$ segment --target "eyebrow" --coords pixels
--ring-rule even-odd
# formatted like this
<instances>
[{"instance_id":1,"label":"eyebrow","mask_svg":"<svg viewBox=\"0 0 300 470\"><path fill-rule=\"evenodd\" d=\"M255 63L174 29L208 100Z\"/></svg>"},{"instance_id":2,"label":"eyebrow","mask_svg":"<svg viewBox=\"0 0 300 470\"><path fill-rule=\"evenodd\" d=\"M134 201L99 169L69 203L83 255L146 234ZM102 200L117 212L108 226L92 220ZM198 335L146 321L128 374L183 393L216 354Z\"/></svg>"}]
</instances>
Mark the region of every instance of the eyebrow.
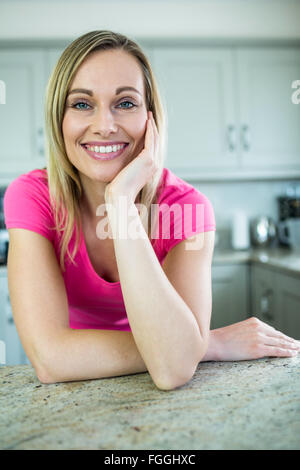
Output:
<instances>
[{"instance_id":1,"label":"eyebrow","mask_svg":"<svg viewBox=\"0 0 300 470\"><path fill-rule=\"evenodd\" d=\"M77 93L82 93L87 94L91 96L93 96L93 94L92 90L85 89L81 88L77 88L72 90L71 90L68 95L74 94ZM128 90L133 91L141 95L141 94L138 90L133 87L129 86L125 86L121 87L118 87L116 90L116 95L120 94L121 92L126 91Z\"/></svg>"}]
</instances>

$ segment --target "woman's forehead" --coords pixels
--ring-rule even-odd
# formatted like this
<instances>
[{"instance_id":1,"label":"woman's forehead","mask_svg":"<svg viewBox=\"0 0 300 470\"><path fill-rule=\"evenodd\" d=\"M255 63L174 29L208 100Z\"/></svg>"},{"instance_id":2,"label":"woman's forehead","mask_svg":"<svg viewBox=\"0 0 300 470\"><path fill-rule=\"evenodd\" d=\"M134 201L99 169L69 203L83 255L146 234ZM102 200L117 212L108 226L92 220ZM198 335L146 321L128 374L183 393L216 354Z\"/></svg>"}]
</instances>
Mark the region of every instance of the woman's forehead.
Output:
<instances>
[{"instance_id":1,"label":"woman's forehead","mask_svg":"<svg viewBox=\"0 0 300 470\"><path fill-rule=\"evenodd\" d=\"M144 80L142 71L137 59L128 53L118 50L109 50L107 51L96 51L89 55L80 66L74 78L71 88L92 88L95 90L109 90L124 86L130 86L136 88L143 96L144 90Z\"/></svg>"}]
</instances>

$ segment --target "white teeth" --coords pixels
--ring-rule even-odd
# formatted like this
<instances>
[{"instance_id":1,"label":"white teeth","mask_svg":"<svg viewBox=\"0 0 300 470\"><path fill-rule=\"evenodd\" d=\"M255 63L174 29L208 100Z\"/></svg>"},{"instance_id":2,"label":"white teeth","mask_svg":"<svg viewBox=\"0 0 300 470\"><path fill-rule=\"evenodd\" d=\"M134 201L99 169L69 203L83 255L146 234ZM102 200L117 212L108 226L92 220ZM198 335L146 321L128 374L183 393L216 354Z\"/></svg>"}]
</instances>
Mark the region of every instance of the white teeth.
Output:
<instances>
[{"instance_id":1,"label":"white teeth","mask_svg":"<svg viewBox=\"0 0 300 470\"><path fill-rule=\"evenodd\" d=\"M86 145L86 148L90 151L98 153L108 153L115 152L125 147L125 144L118 144L120 145L106 146L92 146Z\"/></svg>"}]
</instances>

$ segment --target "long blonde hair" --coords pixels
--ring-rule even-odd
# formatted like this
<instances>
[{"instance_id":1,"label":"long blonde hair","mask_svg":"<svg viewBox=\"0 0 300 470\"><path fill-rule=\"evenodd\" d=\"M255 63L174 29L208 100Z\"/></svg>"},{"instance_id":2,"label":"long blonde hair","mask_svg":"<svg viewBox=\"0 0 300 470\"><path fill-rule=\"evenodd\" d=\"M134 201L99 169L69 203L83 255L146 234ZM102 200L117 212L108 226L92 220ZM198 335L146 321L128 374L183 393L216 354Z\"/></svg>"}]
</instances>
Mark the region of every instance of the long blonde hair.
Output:
<instances>
[{"instance_id":1,"label":"long blonde hair","mask_svg":"<svg viewBox=\"0 0 300 470\"><path fill-rule=\"evenodd\" d=\"M158 170L152 180L146 184L139 194L140 204L147 208L144 217L149 217L146 221L141 214L144 227L149 227L148 236L150 238L151 224L151 205L156 203L159 182L162 175L167 145L167 120L166 107L163 103L158 89L158 85L148 60L141 48L137 43L121 34L106 30L97 30L85 34L73 41L62 53L49 79L46 90L45 111L47 168L50 198L55 222L54 230L63 234L60 238L60 264L62 271L65 271L65 257L66 251L72 263L77 253L80 240L81 221L79 205L82 194L82 189L78 171L69 160L66 152L62 130L62 124L64 116L66 99L72 82L78 69L85 58L94 51L116 49L123 50L135 57L139 64L144 78L147 111L152 111L159 135L159 149L157 157L157 164ZM72 254L70 254L68 246L74 229L75 222L76 240Z\"/></svg>"}]
</instances>

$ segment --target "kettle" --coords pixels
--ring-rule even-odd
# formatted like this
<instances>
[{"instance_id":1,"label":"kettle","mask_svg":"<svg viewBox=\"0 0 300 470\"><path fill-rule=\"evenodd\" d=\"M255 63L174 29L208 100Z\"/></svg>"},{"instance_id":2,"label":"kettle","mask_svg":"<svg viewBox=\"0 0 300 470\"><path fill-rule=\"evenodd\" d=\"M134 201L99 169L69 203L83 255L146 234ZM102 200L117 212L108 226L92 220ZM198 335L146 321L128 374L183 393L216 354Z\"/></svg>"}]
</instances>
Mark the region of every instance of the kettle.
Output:
<instances>
[{"instance_id":1,"label":"kettle","mask_svg":"<svg viewBox=\"0 0 300 470\"><path fill-rule=\"evenodd\" d=\"M254 246L261 247L265 247L270 246L272 242L276 239L277 233L277 228L275 223L271 217L265 216L259 216L251 221L250 227L251 237L251 241Z\"/></svg>"}]
</instances>

